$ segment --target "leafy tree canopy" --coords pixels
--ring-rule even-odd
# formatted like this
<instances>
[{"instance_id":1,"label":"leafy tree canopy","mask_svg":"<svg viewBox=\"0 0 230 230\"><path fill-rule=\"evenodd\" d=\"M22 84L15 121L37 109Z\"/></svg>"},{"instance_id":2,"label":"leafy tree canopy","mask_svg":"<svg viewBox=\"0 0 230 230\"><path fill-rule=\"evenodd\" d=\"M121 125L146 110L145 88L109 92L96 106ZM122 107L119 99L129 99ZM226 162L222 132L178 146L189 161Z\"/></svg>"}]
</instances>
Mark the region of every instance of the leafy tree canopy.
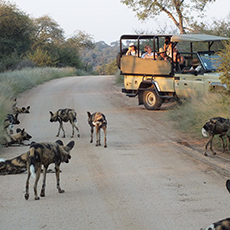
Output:
<instances>
[{"instance_id":1,"label":"leafy tree canopy","mask_svg":"<svg viewBox=\"0 0 230 230\"><path fill-rule=\"evenodd\" d=\"M180 32L182 34L186 33L186 30L192 30L190 25L194 18L193 17L198 14L198 16L202 17L207 3L215 2L215 0L121 0L121 3L125 4L135 12L139 20L145 20L151 18L155 18L161 14L161 13L165 13L173 22Z\"/></svg>"}]
</instances>

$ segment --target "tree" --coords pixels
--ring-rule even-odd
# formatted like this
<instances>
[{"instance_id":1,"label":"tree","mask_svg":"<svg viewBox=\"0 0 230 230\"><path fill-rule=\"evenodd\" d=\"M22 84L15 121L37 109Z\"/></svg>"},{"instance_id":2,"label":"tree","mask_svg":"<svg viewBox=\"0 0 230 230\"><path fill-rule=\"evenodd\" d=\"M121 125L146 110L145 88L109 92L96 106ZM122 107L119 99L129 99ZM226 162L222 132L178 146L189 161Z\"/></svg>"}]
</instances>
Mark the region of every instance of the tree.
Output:
<instances>
[{"instance_id":1,"label":"tree","mask_svg":"<svg viewBox=\"0 0 230 230\"><path fill-rule=\"evenodd\" d=\"M18 9L15 4L10 3L2 0L0 0L0 51L1 63L4 63L7 59L7 68L9 68L16 63L15 56L19 60L21 55L25 53L30 47L32 43L32 36L35 28L31 19L23 12ZM12 64L10 64L10 60L13 54L14 58L14 62L12 59Z\"/></svg>"},{"instance_id":2,"label":"tree","mask_svg":"<svg viewBox=\"0 0 230 230\"><path fill-rule=\"evenodd\" d=\"M133 9L137 16L139 20L145 20L151 18L155 18L161 14L161 13L165 13L173 22L180 32L182 34L186 33L186 31L192 31L190 25L193 20L193 16L198 13L200 17L202 17L207 3L212 3L216 1L214 0L158 0L121 0L121 4L122 3Z\"/></svg>"},{"instance_id":3,"label":"tree","mask_svg":"<svg viewBox=\"0 0 230 230\"><path fill-rule=\"evenodd\" d=\"M57 22L48 16L47 15L33 20L36 27L36 31L34 35L35 42L33 46L35 48L37 48L39 46L45 46L53 44L54 45L59 45L63 43L64 39L64 32L62 28L61 29Z\"/></svg>"}]
</instances>

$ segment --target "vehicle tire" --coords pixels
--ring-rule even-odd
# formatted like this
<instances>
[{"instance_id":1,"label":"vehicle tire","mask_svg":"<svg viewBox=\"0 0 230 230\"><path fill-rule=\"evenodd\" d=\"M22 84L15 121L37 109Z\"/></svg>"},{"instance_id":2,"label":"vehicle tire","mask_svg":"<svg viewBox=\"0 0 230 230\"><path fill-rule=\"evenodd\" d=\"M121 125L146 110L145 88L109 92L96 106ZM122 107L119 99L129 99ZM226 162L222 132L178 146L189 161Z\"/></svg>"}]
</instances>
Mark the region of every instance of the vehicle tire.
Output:
<instances>
[{"instance_id":1,"label":"vehicle tire","mask_svg":"<svg viewBox=\"0 0 230 230\"><path fill-rule=\"evenodd\" d=\"M162 99L158 96L155 90L151 90L149 89L148 91L148 89L143 92L143 103L146 109L149 110L157 110L161 107L162 103Z\"/></svg>"}]
</instances>

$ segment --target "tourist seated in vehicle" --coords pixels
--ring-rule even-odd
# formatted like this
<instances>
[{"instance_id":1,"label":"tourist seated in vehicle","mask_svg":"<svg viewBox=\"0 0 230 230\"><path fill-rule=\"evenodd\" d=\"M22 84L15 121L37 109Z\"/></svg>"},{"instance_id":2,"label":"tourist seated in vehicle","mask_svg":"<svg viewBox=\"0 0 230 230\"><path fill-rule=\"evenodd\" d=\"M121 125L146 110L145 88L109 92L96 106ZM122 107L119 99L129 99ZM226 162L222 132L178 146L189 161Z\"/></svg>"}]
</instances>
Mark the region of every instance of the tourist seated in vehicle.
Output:
<instances>
[{"instance_id":1,"label":"tourist seated in vehicle","mask_svg":"<svg viewBox=\"0 0 230 230\"><path fill-rule=\"evenodd\" d=\"M165 50L167 56L170 56L168 57L172 58L172 49L173 43L171 41L171 37L167 37L166 36L165 41L163 49Z\"/></svg>"},{"instance_id":2,"label":"tourist seated in vehicle","mask_svg":"<svg viewBox=\"0 0 230 230\"><path fill-rule=\"evenodd\" d=\"M199 59L193 59L191 62L191 68L188 70L183 70L182 73L199 74L197 73L201 72L202 68L202 66L200 64Z\"/></svg>"},{"instance_id":3,"label":"tourist seated in vehicle","mask_svg":"<svg viewBox=\"0 0 230 230\"><path fill-rule=\"evenodd\" d=\"M174 48L173 53L173 60L175 64L175 67L176 71L182 71L184 69L185 65L185 59L179 52L176 48Z\"/></svg>"},{"instance_id":4,"label":"tourist seated in vehicle","mask_svg":"<svg viewBox=\"0 0 230 230\"><path fill-rule=\"evenodd\" d=\"M166 51L162 48L160 48L158 54L157 60L162 60L171 62L173 60L168 56L166 55Z\"/></svg>"},{"instance_id":5,"label":"tourist seated in vehicle","mask_svg":"<svg viewBox=\"0 0 230 230\"><path fill-rule=\"evenodd\" d=\"M157 53L152 51L152 48L149 46L145 46L145 49L147 51L143 54L142 54L141 58L146 59L156 59L157 57Z\"/></svg>"},{"instance_id":6,"label":"tourist seated in vehicle","mask_svg":"<svg viewBox=\"0 0 230 230\"><path fill-rule=\"evenodd\" d=\"M138 56L138 52L139 54L140 57L141 55L140 51L139 53L138 50L134 43L130 43L129 45L128 52L127 50L126 55L137 56Z\"/></svg>"}]
</instances>

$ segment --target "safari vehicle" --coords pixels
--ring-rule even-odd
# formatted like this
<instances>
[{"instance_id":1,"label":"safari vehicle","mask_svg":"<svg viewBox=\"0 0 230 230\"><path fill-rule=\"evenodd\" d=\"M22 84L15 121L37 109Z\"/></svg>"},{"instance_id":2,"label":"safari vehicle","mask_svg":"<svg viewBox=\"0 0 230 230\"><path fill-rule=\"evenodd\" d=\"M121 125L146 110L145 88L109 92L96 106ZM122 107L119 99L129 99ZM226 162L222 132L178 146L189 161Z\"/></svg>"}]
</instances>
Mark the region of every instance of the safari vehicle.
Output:
<instances>
[{"instance_id":1,"label":"safari vehicle","mask_svg":"<svg viewBox=\"0 0 230 230\"><path fill-rule=\"evenodd\" d=\"M139 105L144 104L145 108L149 110L155 110L160 108L162 104L171 101L178 101L180 104L182 98L187 98L195 94L202 95L213 89L225 87L226 86L221 84L217 71L216 73L218 56L213 48L213 44L224 40L228 40L228 38L202 34L162 35L153 34L151 35L136 35L122 35L120 38L120 52L117 57L117 64L120 70L120 74L124 76L124 87L121 91L130 97L138 96ZM185 73L180 68L176 68L177 63L167 61L157 60L156 56L152 59L142 59L140 56L140 52L138 52L138 56L125 55L128 48L123 47L125 42L127 43L132 42L136 44L138 51L141 51L144 43L152 44L151 45L153 51L158 52L159 48L163 46L166 37L171 38L171 51L173 55L174 48L178 48L178 49L185 59L185 65L184 69L190 69L192 59L199 59L199 65L202 67L200 73ZM193 49L194 43L207 43L207 50L195 51ZM186 52L183 52L185 44L189 47ZM180 44L184 44L182 52L179 47Z\"/></svg>"}]
</instances>

